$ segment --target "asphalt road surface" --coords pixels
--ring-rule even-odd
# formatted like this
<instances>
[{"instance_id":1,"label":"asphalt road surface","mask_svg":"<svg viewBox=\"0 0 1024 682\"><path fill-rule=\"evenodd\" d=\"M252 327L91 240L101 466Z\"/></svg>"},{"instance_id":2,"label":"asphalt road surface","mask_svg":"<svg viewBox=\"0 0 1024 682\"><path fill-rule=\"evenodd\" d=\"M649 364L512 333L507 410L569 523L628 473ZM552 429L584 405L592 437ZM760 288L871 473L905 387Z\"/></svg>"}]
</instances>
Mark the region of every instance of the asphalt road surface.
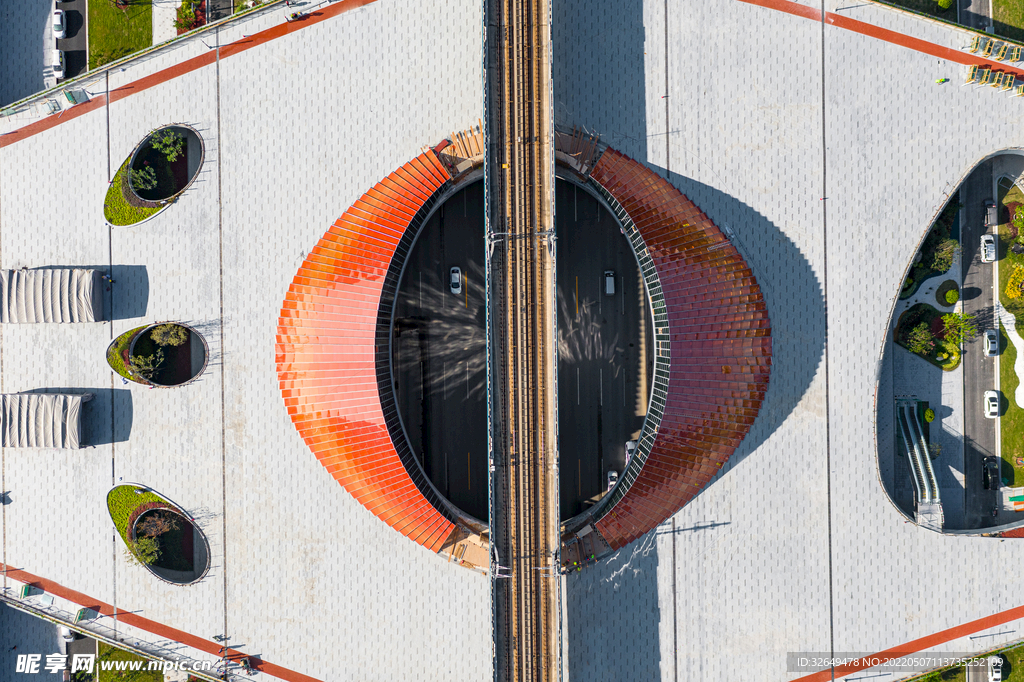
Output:
<instances>
[{"instance_id":1,"label":"asphalt road surface","mask_svg":"<svg viewBox=\"0 0 1024 682\"><path fill-rule=\"evenodd\" d=\"M559 180L556 185L557 279L559 342L558 392L560 485L560 516L564 520L581 512L605 492L607 471L623 472L625 459L625 442L640 434L648 401L650 368L646 344L640 341L649 333L646 296L634 254L616 219L594 197L574 184ZM614 271L614 295L606 293L605 271Z\"/></svg>"},{"instance_id":2,"label":"asphalt road surface","mask_svg":"<svg viewBox=\"0 0 1024 682\"><path fill-rule=\"evenodd\" d=\"M451 197L426 223L411 252L399 288L395 309L392 352L397 398L405 429L428 477L443 495L461 510L483 521L488 518L484 277L484 211L483 182L476 182ZM559 344L559 430L561 519L572 517L605 492L607 470L623 471L626 441L638 435L646 413L652 369L647 345L641 343L641 332L649 336L646 297L635 258L615 219L588 192L560 179L556 188L557 269ZM455 295L449 287L449 269L457 265L463 273L463 291ZM615 295L605 295L603 272L615 271Z\"/></svg>"},{"instance_id":3,"label":"asphalt road surface","mask_svg":"<svg viewBox=\"0 0 1024 682\"><path fill-rule=\"evenodd\" d=\"M65 79L76 77L86 71L88 63L87 52L86 0L70 0L70 1L57 3L56 8L66 11L66 37L56 41L56 48L64 51L65 65Z\"/></svg>"},{"instance_id":4,"label":"asphalt road surface","mask_svg":"<svg viewBox=\"0 0 1024 682\"><path fill-rule=\"evenodd\" d=\"M399 407L408 436L425 472L440 492L460 510L485 522L488 517L488 481L486 411L484 272L484 215L483 182L476 182L454 195L428 219L410 253L395 306L392 354ZM452 293L449 283L449 269L455 265L462 271L462 293Z\"/></svg>"},{"instance_id":5,"label":"asphalt road surface","mask_svg":"<svg viewBox=\"0 0 1024 682\"><path fill-rule=\"evenodd\" d=\"M975 528L993 525L991 510L997 505L997 491L983 489L983 458L990 455L998 456L995 441L996 420L985 417L983 407L983 393L995 387L995 359L984 356L984 330L995 328L993 278L995 263L982 263L980 252L980 237L986 232L995 232L995 228L984 228L984 202L993 198L992 163L984 162L966 180L960 189L962 242L962 264L963 278L962 297L964 312L975 316L979 335L965 343L963 355L965 448L964 453L965 503L964 528Z\"/></svg>"}]
</instances>

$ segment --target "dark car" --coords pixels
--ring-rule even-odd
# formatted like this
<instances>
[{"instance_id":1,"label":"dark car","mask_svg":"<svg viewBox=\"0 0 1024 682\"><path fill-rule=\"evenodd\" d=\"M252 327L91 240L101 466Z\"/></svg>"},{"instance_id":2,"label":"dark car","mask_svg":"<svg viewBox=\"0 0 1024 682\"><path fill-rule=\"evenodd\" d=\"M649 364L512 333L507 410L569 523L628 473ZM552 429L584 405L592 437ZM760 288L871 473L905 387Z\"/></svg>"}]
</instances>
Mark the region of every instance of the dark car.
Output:
<instances>
[{"instance_id":1,"label":"dark car","mask_svg":"<svg viewBox=\"0 0 1024 682\"><path fill-rule=\"evenodd\" d=\"M994 489L998 489L999 485L999 468L995 457L985 457L983 475L984 488L988 490Z\"/></svg>"}]
</instances>

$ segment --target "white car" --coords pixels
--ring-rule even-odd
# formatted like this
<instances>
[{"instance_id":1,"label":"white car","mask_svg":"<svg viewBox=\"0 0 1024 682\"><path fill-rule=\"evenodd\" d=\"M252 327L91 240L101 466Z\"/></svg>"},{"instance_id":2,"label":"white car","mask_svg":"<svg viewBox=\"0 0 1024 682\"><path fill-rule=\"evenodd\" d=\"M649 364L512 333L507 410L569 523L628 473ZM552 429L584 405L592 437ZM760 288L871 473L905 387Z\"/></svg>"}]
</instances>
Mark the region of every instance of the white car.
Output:
<instances>
[{"instance_id":1,"label":"white car","mask_svg":"<svg viewBox=\"0 0 1024 682\"><path fill-rule=\"evenodd\" d=\"M983 234L981 237L981 261L988 263L996 260L996 250L995 239L992 234Z\"/></svg>"},{"instance_id":2,"label":"white car","mask_svg":"<svg viewBox=\"0 0 1024 682\"><path fill-rule=\"evenodd\" d=\"M64 78L65 74L65 64L63 51L59 50L54 50L52 56L52 65L53 73L56 78Z\"/></svg>"},{"instance_id":3,"label":"white car","mask_svg":"<svg viewBox=\"0 0 1024 682\"><path fill-rule=\"evenodd\" d=\"M609 470L607 474L607 491L611 491L615 485L618 479L618 472L614 470Z\"/></svg>"},{"instance_id":4,"label":"white car","mask_svg":"<svg viewBox=\"0 0 1024 682\"><path fill-rule=\"evenodd\" d=\"M637 441L633 440L625 442L625 464L628 466L630 460L637 447Z\"/></svg>"},{"instance_id":5,"label":"white car","mask_svg":"<svg viewBox=\"0 0 1024 682\"><path fill-rule=\"evenodd\" d=\"M69 628L65 626L61 626L59 629L59 634L62 640L66 642L70 642L75 640L76 636Z\"/></svg>"},{"instance_id":6,"label":"white car","mask_svg":"<svg viewBox=\"0 0 1024 682\"><path fill-rule=\"evenodd\" d=\"M990 390L984 393L984 406L986 419L987 418L993 419L999 416L999 397L996 391Z\"/></svg>"},{"instance_id":7,"label":"white car","mask_svg":"<svg viewBox=\"0 0 1024 682\"><path fill-rule=\"evenodd\" d=\"M453 294L462 294L462 279L460 267L452 267L450 270L450 289Z\"/></svg>"},{"instance_id":8,"label":"white car","mask_svg":"<svg viewBox=\"0 0 1024 682\"><path fill-rule=\"evenodd\" d=\"M995 357L998 353L999 345L997 333L994 329L986 330L984 335L985 353L987 357Z\"/></svg>"},{"instance_id":9,"label":"white car","mask_svg":"<svg viewBox=\"0 0 1024 682\"><path fill-rule=\"evenodd\" d=\"M54 10L52 18L52 25L53 35L55 39L61 39L65 38L66 32L66 19L64 10Z\"/></svg>"},{"instance_id":10,"label":"white car","mask_svg":"<svg viewBox=\"0 0 1024 682\"><path fill-rule=\"evenodd\" d=\"M1002 656L988 656L989 682L1001 682L1002 678Z\"/></svg>"}]
</instances>

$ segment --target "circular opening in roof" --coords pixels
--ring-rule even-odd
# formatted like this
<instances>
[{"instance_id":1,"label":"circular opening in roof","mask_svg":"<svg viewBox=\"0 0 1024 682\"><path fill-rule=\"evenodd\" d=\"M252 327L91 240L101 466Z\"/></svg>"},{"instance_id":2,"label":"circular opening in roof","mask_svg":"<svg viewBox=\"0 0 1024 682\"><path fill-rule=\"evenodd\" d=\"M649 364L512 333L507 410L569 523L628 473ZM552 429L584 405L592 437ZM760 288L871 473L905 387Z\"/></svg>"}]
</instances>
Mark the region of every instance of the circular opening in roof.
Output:
<instances>
[{"instance_id":1,"label":"circular opening in roof","mask_svg":"<svg viewBox=\"0 0 1024 682\"><path fill-rule=\"evenodd\" d=\"M149 326L133 336L126 355L133 379L160 387L171 387L182 386L195 380L202 374L208 364L208 347L204 338L199 332L185 324L176 322L167 322Z\"/></svg>"},{"instance_id":2,"label":"circular opening in roof","mask_svg":"<svg viewBox=\"0 0 1024 682\"><path fill-rule=\"evenodd\" d=\"M135 150L130 161L127 186L139 200L147 202L161 202L166 201L184 192L197 177L204 155L204 147L201 136L190 126L173 125L158 129L149 135Z\"/></svg>"},{"instance_id":3,"label":"circular opening in roof","mask_svg":"<svg viewBox=\"0 0 1024 682\"><path fill-rule=\"evenodd\" d=\"M588 509L601 500L625 468L629 442L636 438L643 426L650 395L653 366L650 308L635 256L616 219L600 200L577 184L559 178L556 185L557 281L559 350L558 389L560 480L560 518L564 521ZM425 222L408 257L396 296L392 328L392 367L396 398L406 434L421 468L440 493L463 513L478 519L488 519L488 494L484 258L484 186L479 180L461 188L445 200Z\"/></svg>"}]
</instances>

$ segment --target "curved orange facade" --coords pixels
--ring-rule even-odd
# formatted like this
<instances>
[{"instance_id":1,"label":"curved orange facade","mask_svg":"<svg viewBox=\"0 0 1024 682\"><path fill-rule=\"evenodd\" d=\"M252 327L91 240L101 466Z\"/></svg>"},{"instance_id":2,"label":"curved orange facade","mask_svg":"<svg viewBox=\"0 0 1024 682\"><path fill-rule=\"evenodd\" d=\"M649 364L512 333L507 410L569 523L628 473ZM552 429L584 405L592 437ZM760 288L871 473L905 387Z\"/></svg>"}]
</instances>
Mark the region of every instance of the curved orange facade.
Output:
<instances>
[{"instance_id":1,"label":"curved orange facade","mask_svg":"<svg viewBox=\"0 0 1024 682\"><path fill-rule=\"evenodd\" d=\"M303 263L287 292L280 314L275 352L280 387L288 413L304 441L332 476L367 509L412 540L437 552L455 527L439 500L428 500L433 491L417 467L406 467L389 431L386 410L394 399L380 395L379 382L388 382L386 365L381 375L381 353L387 354L387 332L381 333L382 307L388 299L396 251L402 258L410 238L406 233L419 213L451 178L434 153L427 151L395 171L363 195L329 229Z\"/></svg>"},{"instance_id":2,"label":"curved orange facade","mask_svg":"<svg viewBox=\"0 0 1024 682\"><path fill-rule=\"evenodd\" d=\"M594 526L613 549L620 548L658 526L692 499L710 480L739 445L751 427L767 391L771 361L770 320L759 288L745 260L712 221L677 189L649 168L609 148L601 157L590 176L606 196L619 204L620 220L630 221L642 240L635 240L641 267L649 270L648 284L655 313L655 384L650 413L661 420L652 442L641 440L637 463L629 466L608 508Z\"/></svg>"}]
</instances>

